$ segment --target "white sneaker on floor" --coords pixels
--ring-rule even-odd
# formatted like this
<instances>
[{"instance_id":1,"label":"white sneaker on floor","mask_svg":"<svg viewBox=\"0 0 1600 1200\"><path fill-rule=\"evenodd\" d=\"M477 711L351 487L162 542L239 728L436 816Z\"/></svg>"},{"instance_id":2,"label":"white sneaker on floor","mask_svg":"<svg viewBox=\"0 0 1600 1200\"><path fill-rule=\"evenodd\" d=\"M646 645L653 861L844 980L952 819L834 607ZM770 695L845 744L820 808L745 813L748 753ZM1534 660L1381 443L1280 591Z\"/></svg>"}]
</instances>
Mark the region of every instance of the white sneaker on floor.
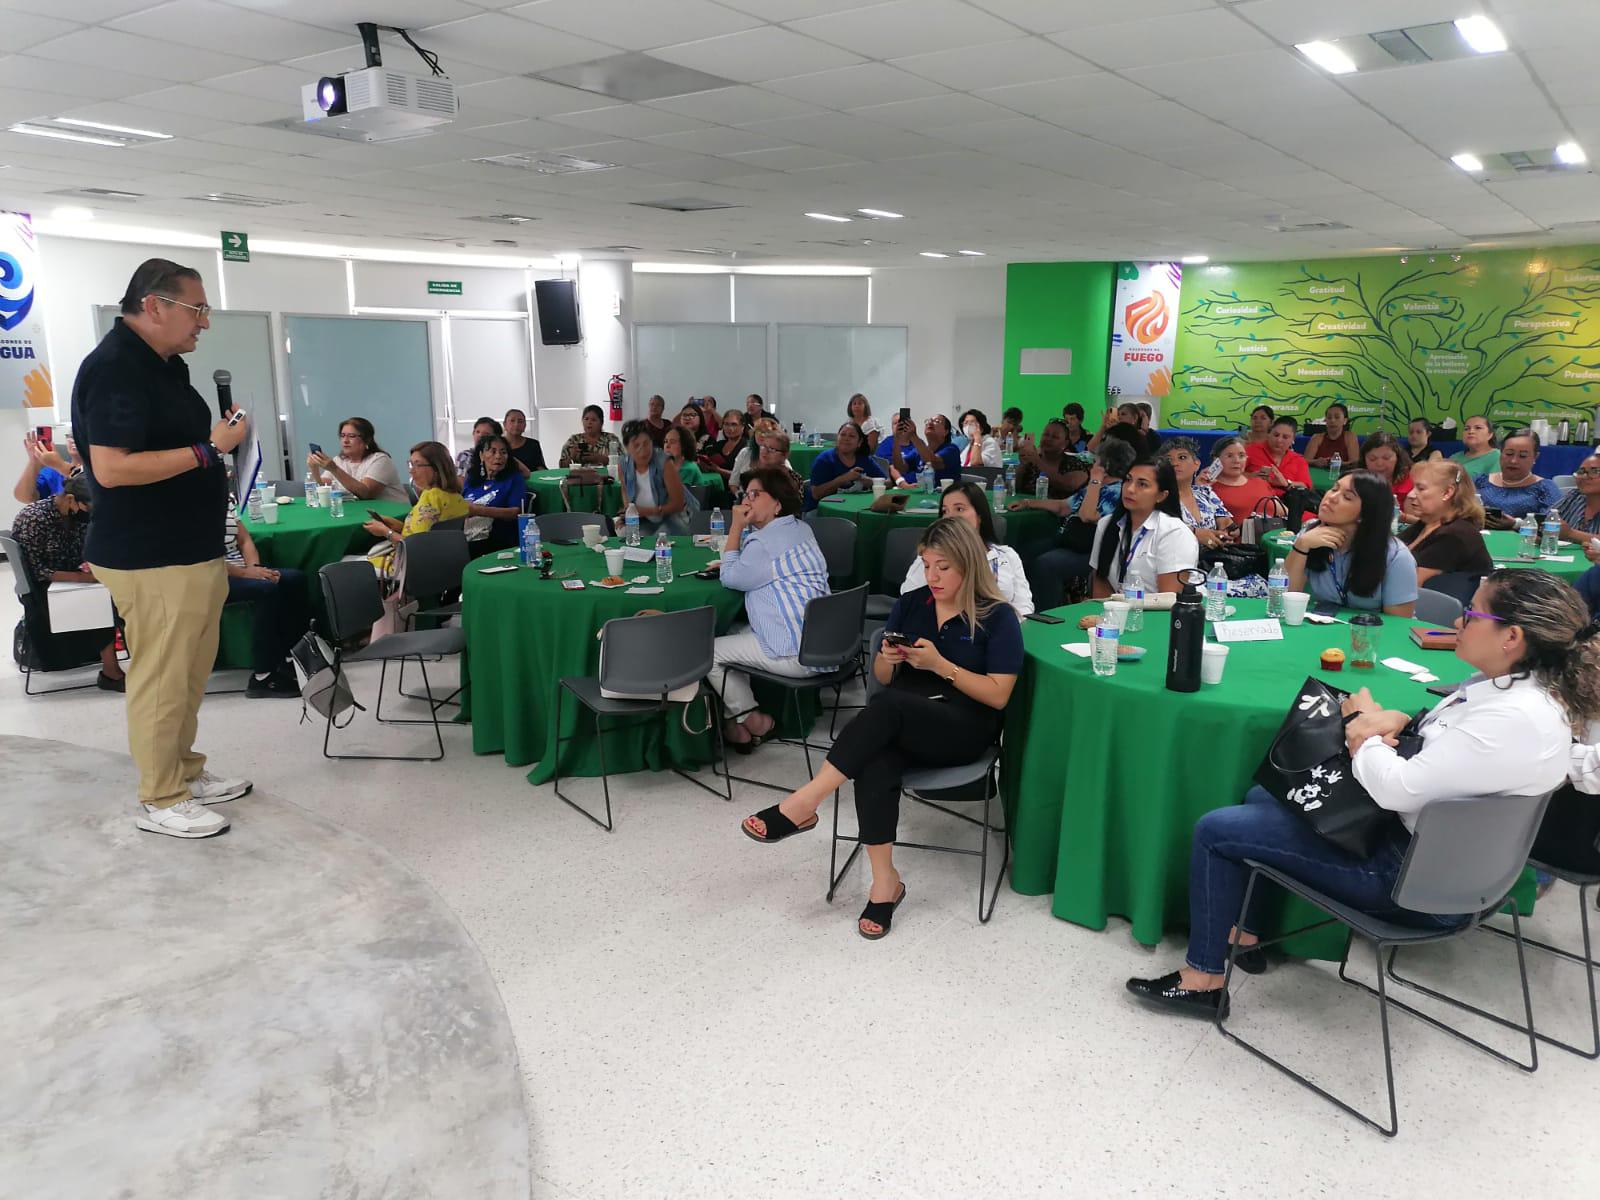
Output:
<instances>
[{"instance_id":1,"label":"white sneaker on floor","mask_svg":"<svg viewBox=\"0 0 1600 1200\"><path fill-rule=\"evenodd\" d=\"M222 803L239 798L250 792L253 786L252 781L241 778L222 778L205 770L195 779L190 782L189 787L194 800L205 805Z\"/></svg>"},{"instance_id":2,"label":"white sneaker on floor","mask_svg":"<svg viewBox=\"0 0 1600 1200\"><path fill-rule=\"evenodd\" d=\"M208 811L192 800L186 799L166 808L157 808L141 803L141 813L136 819L136 826L142 830L182 838L196 839L213 836L229 829L230 821L219 814Z\"/></svg>"}]
</instances>

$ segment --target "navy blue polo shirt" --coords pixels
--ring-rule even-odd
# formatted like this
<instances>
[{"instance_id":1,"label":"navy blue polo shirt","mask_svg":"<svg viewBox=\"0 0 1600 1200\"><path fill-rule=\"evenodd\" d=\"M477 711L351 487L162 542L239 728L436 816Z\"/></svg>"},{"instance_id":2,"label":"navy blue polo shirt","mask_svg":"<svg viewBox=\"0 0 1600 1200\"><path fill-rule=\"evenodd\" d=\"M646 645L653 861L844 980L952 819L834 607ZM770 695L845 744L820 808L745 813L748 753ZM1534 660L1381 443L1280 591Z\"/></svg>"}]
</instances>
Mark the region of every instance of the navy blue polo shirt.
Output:
<instances>
[{"instance_id":1,"label":"navy blue polo shirt","mask_svg":"<svg viewBox=\"0 0 1600 1200\"><path fill-rule=\"evenodd\" d=\"M936 481L947 479L959 480L961 474L960 451L952 442L947 441L933 452L936 460L933 464ZM922 463L921 457L915 446L907 444L901 448L904 473L909 476L914 476L920 470ZM887 460L892 459L892 450L883 455ZM884 449L880 442L880 452Z\"/></svg>"},{"instance_id":2,"label":"navy blue polo shirt","mask_svg":"<svg viewBox=\"0 0 1600 1200\"><path fill-rule=\"evenodd\" d=\"M958 615L939 627L932 592L925 586L900 595L887 619L884 629L931 641L947 661L974 674L1020 675L1025 654L1019 620L1009 604L997 604L970 632L966 619ZM943 696L951 703L970 707L976 715L1000 716L999 711L972 699L932 673L901 664L892 685L926 696Z\"/></svg>"}]
</instances>

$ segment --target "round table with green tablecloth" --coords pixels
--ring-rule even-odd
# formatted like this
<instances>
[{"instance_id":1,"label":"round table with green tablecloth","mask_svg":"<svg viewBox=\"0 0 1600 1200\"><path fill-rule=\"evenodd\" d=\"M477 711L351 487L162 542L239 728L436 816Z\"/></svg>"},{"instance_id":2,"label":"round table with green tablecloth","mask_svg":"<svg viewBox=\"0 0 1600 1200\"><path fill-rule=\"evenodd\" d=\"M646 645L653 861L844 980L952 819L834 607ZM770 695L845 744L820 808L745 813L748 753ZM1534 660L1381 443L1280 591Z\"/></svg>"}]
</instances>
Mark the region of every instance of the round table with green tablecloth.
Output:
<instances>
[{"instance_id":1,"label":"round table with green tablecloth","mask_svg":"<svg viewBox=\"0 0 1600 1200\"><path fill-rule=\"evenodd\" d=\"M1052 610L1068 620L1060 626L1023 621L1026 664L1006 714L1003 778L1013 843L1012 887L1025 895L1051 893L1054 915L1099 930L1112 915L1126 917L1134 939L1149 946L1188 923L1188 872L1193 824L1206 812L1241 800L1302 682L1308 675L1350 692L1366 686L1385 707L1416 713L1438 702L1423 684L1394 669L1322 671L1318 658L1325 647L1350 648L1348 624L1282 626L1283 640L1231 645L1222 683L1190 694L1164 688L1169 615L1147 612L1143 631L1125 636L1126 642L1151 648L1142 662L1119 663L1115 676L1096 677L1089 661L1062 650L1062 643L1087 643L1077 618L1100 609L1093 603ZM1406 632L1416 621L1385 616L1380 652L1423 664L1446 684L1463 680L1472 670L1450 651L1420 651ZM1343 934L1325 929L1296 939L1288 949L1306 956L1339 957ZM1238 620L1265 616L1264 600L1235 600ZM1284 913L1291 923L1310 910Z\"/></svg>"},{"instance_id":2,"label":"round table with green tablecloth","mask_svg":"<svg viewBox=\"0 0 1600 1200\"><path fill-rule=\"evenodd\" d=\"M567 496L576 511L600 512L611 516L622 508L620 486L612 477L604 480L604 494L602 499L600 484L570 484L567 488ZM562 485L569 478L566 470L533 471L527 478L528 491L537 498L537 512L542 513L562 512L567 510L567 500L563 500ZM604 467L599 471L604 476Z\"/></svg>"},{"instance_id":3,"label":"round table with green tablecloth","mask_svg":"<svg viewBox=\"0 0 1600 1200\"><path fill-rule=\"evenodd\" d=\"M1541 556L1537 561L1518 559L1520 536L1516 531L1485 531L1482 536L1497 568L1523 568L1538 567L1572 583L1592 566L1585 555L1582 547L1569 542L1563 542L1554 556ZM1293 535L1286 531L1275 531L1266 535L1264 542L1273 552L1286 555L1292 545Z\"/></svg>"},{"instance_id":4,"label":"round table with green tablecloth","mask_svg":"<svg viewBox=\"0 0 1600 1200\"><path fill-rule=\"evenodd\" d=\"M894 513L870 511L874 496L869 492L849 493L820 501L815 515L841 517L858 525L853 583L869 583L875 593L898 594L901 581L881 579L885 539L889 530L898 526L931 524L938 514L938 494L896 489L889 494L903 494L909 497L904 509ZM1050 535L1059 527L1060 518L1044 510L1017 510L1004 513L1003 545L1017 546Z\"/></svg>"},{"instance_id":5,"label":"round table with green tablecloth","mask_svg":"<svg viewBox=\"0 0 1600 1200\"><path fill-rule=\"evenodd\" d=\"M346 496L342 518L335 520L327 508L306 506L302 498L277 506L278 517L276 525L250 519L247 512L241 512L241 522L257 546L263 566L300 570L305 574L313 613L324 613L318 573L322 566L374 546L378 540L363 527L370 509L402 520L410 510L407 504L381 500L364 501ZM233 668L245 668L251 666L251 623L247 605L236 605L223 609L218 664Z\"/></svg>"},{"instance_id":6,"label":"round table with green tablecloth","mask_svg":"<svg viewBox=\"0 0 1600 1200\"><path fill-rule=\"evenodd\" d=\"M811 446L793 444L790 448L788 459L791 465L802 478L809 480L812 467L817 459L823 452L832 447L827 445Z\"/></svg>"},{"instance_id":7,"label":"round table with green tablecloth","mask_svg":"<svg viewBox=\"0 0 1600 1200\"><path fill-rule=\"evenodd\" d=\"M715 557L713 550L695 548L690 537L673 538L675 579L659 593L643 594L594 586L606 574L604 556L584 546L549 546L556 575L569 571L589 586L569 591L558 578L544 579L532 568L485 576L482 569L516 561L492 557L476 561L464 575L462 622L468 646L462 661L462 718L471 720L474 752L502 754L510 765L537 764L527 778L537 784L552 778L557 688L560 677L596 675L599 665L599 632L605 622L650 609L677 611L709 604L717 611L717 632L724 633L742 610L742 595L716 582L692 576ZM700 731L707 720L702 705L690 705L687 710L675 705L663 716L619 722L615 734L607 724L606 759L610 773L673 768L692 769L712 760L715 742L709 732L689 733L683 721ZM600 774L592 716L567 697L562 735L578 734L563 747L562 776ZM624 578L647 577L641 587L657 587L653 563L625 563ZM803 694L802 721L808 728L817 706ZM772 694L757 686L758 699L773 713ZM793 735L792 717L779 732Z\"/></svg>"}]
</instances>

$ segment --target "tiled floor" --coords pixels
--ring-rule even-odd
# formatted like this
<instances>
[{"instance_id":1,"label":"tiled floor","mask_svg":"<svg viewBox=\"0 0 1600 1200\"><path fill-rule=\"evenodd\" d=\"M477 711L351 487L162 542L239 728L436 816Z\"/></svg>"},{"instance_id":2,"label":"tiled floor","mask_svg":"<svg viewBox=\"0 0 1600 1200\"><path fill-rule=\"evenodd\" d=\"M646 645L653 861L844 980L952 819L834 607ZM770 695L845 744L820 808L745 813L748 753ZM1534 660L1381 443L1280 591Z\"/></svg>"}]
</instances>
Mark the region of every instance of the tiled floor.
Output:
<instances>
[{"instance_id":1,"label":"tiled floor","mask_svg":"<svg viewBox=\"0 0 1600 1200\"><path fill-rule=\"evenodd\" d=\"M326 763L297 703L214 698L201 713L202 747L222 766L379 842L433 885L480 945L510 1014L527 1086L536 1195L556 1197L821 1197L1487 1195L1579 1196L1600 1184L1600 1160L1590 1148L1600 1114L1600 1066L1547 1050L1533 1076L1500 1065L1404 1015L1392 1022L1403 1128L1395 1142L1374 1135L1198 1024L1168 1020L1137 1008L1121 989L1124 977L1176 965L1176 941L1152 952L1133 944L1121 922L1098 934L1054 919L1045 899L1003 891L992 923L976 923L973 860L906 852L901 859L910 894L887 941L868 944L853 933L866 882L859 867L833 906L824 903L828 850L825 832L764 848L739 835L738 818L771 802L771 794L737 788L733 807L671 776L631 776L616 788L617 832L602 833L498 759L473 757L465 730L447 730L448 759L436 765ZM1322 964L1296 964L1243 983L1234 1002L1239 1027L1371 1106L1382 1103L1382 1074L1375 1008ZM125 732L119 698L95 691L28 700L8 662L0 679L0 729L117 748ZM1428 955L1425 967L1464 990L1509 1007L1515 991L1511 945L1483 936ZM1586 1014L1580 972L1536 956L1532 963L1539 1019L1580 1039ZM1575 941L1574 892L1560 887L1533 924ZM770 747L744 763L793 777L799 755ZM915 815L908 830L948 837L943 818ZM235 804L233 839L250 838L249 801ZM382 731L384 737L422 739L422 730ZM16 612L7 596L0 617L8 630Z\"/></svg>"}]
</instances>

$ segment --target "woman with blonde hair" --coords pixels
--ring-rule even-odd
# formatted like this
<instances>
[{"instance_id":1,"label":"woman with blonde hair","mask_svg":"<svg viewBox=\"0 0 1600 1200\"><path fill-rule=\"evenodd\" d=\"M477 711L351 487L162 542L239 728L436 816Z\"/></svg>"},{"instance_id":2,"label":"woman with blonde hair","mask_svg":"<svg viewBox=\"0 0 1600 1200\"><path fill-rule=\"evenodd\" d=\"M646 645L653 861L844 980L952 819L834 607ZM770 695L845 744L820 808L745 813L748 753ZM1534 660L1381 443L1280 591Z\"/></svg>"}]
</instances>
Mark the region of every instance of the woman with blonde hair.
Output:
<instances>
[{"instance_id":1,"label":"woman with blonde hair","mask_svg":"<svg viewBox=\"0 0 1600 1200\"><path fill-rule=\"evenodd\" d=\"M815 778L780 803L745 819L742 829L751 839L769 844L816 827L820 803L850 780L854 780L860 842L865 846L873 875L869 900L858 921L858 934L872 941L884 937L906 889L891 860L904 773L912 767L961 765L977 758L999 737L1004 711L1024 662L1019 618L997 589L981 538L968 522L945 517L930 524L919 545L926 584L897 598L871 669L880 688L836 738Z\"/></svg>"},{"instance_id":2,"label":"woman with blonde hair","mask_svg":"<svg viewBox=\"0 0 1600 1200\"><path fill-rule=\"evenodd\" d=\"M424 441L413 445L409 455L409 471L419 497L403 521L390 517L375 517L364 524L365 530L386 542L367 556L384 575L391 574L395 548L407 537L429 530L442 521L464 518L469 515L469 504L462 494L462 484L448 449L438 441Z\"/></svg>"},{"instance_id":3,"label":"woman with blonde hair","mask_svg":"<svg viewBox=\"0 0 1600 1200\"><path fill-rule=\"evenodd\" d=\"M1493 563L1482 536L1485 514L1470 475L1459 463L1441 458L1418 463L1411 467L1411 510L1418 519L1400 532L1400 541L1410 547L1416 566L1419 585L1439 574L1461 572L1481 577L1493 570Z\"/></svg>"}]
</instances>

